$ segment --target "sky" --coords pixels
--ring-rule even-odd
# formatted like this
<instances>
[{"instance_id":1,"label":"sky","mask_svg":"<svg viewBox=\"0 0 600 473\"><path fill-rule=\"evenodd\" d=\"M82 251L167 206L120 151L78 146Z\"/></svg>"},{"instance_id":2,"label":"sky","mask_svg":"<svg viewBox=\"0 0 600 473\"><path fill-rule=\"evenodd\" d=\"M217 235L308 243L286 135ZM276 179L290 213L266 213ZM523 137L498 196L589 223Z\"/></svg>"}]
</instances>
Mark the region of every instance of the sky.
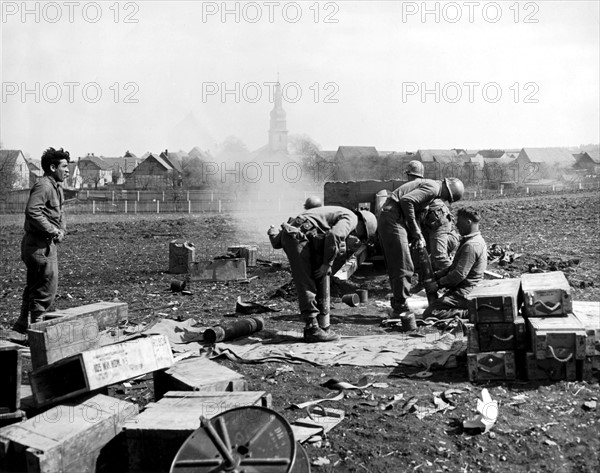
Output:
<instances>
[{"instance_id":1,"label":"sky","mask_svg":"<svg viewBox=\"0 0 600 473\"><path fill-rule=\"evenodd\" d=\"M21 149L35 159L49 146L66 148L74 157L88 154L122 156L127 149L139 156L147 152L189 150L194 146L213 151L229 134L241 138L252 151L266 144L274 81L282 83L289 134L308 135L325 150L336 150L339 145L374 146L381 151L402 151L426 148L509 149L599 143L600 1L555 1L513 2L312 1L218 2L167 1L107 2L2 2L0 140L5 148Z\"/></svg>"}]
</instances>

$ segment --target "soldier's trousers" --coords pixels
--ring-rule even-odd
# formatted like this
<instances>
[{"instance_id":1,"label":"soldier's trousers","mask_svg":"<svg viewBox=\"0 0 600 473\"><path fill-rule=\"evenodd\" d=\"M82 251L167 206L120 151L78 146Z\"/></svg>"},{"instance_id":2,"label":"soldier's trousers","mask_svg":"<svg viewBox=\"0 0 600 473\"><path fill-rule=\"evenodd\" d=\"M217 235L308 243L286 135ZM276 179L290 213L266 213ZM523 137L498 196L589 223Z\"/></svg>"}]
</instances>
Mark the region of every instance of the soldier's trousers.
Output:
<instances>
[{"instance_id":1,"label":"soldier's trousers","mask_svg":"<svg viewBox=\"0 0 600 473\"><path fill-rule=\"evenodd\" d=\"M429 317L435 317L440 319L451 318L457 315L461 318L466 317L468 306L468 302L466 298L460 294L459 294L454 291L450 291L435 301L427 307L422 316L423 320Z\"/></svg>"},{"instance_id":2,"label":"soldier's trousers","mask_svg":"<svg viewBox=\"0 0 600 473\"><path fill-rule=\"evenodd\" d=\"M383 252L388 275L393 296L391 300L392 309L397 310L405 310L404 306L406 299L410 296L411 280L414 271L414 267L410 252L408 231L396 205L385 205L381 212L378 221L378 234Z\"/></svg>"},{"instance_id":3,"label":"soldier's trousers","mask_svg":"<svg viewBox=\"0 0 600 473\"><path fill-rule=\"evenodd\" d=\"M294 282L298 296L299 307L303 320L308 324L316 324L318 318L327 320L328 327L328 317L322 317L329 314L329 299L322 294L322 281L315 278L312 273L323 263L323 240L315 239L308 239L300 233L292 234L283 231L281 237L281 243L289 261Z\"/></svg>"},{"instance_id":4,"label":"soldier's trousers","mask_svg":"<svg viewBox=\"0 0 600 473\"><path fill-rule=\"evenodd\" d=\"M27 269L27 279L22 298L21 312L15 326L22 330L26 329L30 324L42 319L44 314L53 303L57 293L58 281L58 265L56 244L51 241L39 238L26 233L21 243L21 258Z\"/></svg>"}]
</instances>

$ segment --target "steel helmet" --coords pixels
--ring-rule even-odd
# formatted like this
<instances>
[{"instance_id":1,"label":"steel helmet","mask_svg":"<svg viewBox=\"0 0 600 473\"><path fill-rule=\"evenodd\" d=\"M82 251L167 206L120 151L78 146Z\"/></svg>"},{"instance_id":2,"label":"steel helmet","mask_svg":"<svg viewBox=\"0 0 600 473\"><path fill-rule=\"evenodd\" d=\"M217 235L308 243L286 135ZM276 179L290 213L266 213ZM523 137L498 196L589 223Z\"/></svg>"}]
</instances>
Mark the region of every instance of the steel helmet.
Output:
<instances>
[{"instance_id":1,"label":"steel helmet","mask_svg":"<svg viewBox=\"0 0 600 473\"><path fill-rule=\"evenodd\" d=\"M405 174L410 175L411 175L422 178L424 177L424 166L422 162L417 160L413 160L409 162L405 171Z\"/></svg>"},{"instance_id":2,"label":"steel helmet","mask_svg":"<svg viewBox=\"0 0 600 473\"><path fill-rule=\"evenodd\" d=\"M358 217L363 221L367 234L367 239L370 240L373 238L377 230L377 219L374 214L369 211L365 210L359 210L355 212Z\"/></svg>"},{"instance_id":3,"label":"steel helmet","mask_svg":"<svg viewBox=\"0 0 600 473\"><path fill-rule=\"evenodd\" d=\"M460 179L456 178L445 178L444 181L449 192L449 202L454 202L459 201L462 197L464 193L464 185Z\"/></svg>"},{"instance_id":4,"label":"steel helmet","mask_svg":"<svg viewBox=\"0 0 600 473\"><path fill-rule=\"evenodd\" d=\"M316 196L309 196L306 200L304 204L304 207L306 210L314 208L320 207L323 205L321 200L320 197Z\"/></svg>"}]
</instances>

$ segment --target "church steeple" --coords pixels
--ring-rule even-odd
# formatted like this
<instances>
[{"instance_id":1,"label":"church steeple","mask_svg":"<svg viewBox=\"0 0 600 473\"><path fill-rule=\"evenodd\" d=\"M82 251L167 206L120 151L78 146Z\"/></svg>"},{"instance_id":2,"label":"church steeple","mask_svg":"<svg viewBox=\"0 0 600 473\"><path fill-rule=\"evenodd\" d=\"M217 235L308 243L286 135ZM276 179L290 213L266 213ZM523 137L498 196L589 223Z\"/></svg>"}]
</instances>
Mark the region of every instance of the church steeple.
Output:
<instances>
[{"instance_id":1,"label":"church steeple","mask_svg":"<svg viewBox=\"0 0 600 473\"><path fill-rule=\"evenodd\" d=\"M274 97L274 106L270 114L269 145L269 150L272 152L278 152L282 151L287 153L287 138L286 113L283 109L282 104L282 94L278 76L278 80L275 86Z\"/></svg>"}]
</instances>

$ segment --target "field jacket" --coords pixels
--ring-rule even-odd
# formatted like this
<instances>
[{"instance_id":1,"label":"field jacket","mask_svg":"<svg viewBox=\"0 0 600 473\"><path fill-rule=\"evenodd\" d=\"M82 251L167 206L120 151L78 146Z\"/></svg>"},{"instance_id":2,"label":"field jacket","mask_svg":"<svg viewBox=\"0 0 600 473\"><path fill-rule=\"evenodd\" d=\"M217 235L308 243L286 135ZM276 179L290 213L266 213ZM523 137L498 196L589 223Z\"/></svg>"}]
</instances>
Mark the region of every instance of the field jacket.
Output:
<instances>
[{"instance_id":1,"label":"field jacket","mask_svg":"<svg viewBox=\"0 0 600 473\"><path fill-rule=\"evenodd\" d=\"M44 175L35 183L31 189L25 212L25 219L24 228L25 232L36 237L44 239L50 239L57 235L59 230L66 232L66 226L63 213L63 205L64 199L62 185L56 181L52 176Z\"/></svg>"}]
</instances>

